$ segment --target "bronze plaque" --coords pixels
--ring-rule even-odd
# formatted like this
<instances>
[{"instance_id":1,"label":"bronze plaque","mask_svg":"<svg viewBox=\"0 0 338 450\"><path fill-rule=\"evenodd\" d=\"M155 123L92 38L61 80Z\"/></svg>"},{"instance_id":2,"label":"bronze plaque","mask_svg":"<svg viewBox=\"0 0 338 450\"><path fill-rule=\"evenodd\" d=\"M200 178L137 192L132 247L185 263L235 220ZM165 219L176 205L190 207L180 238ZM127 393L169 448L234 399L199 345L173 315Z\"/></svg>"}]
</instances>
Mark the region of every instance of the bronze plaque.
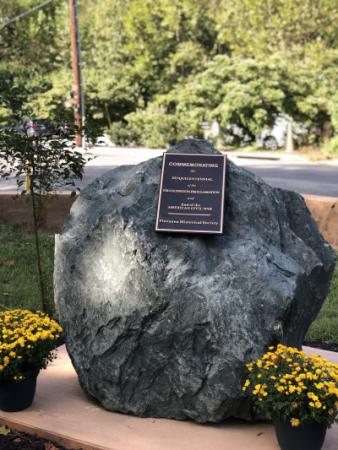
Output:
<instances>
[{"instance_id":1,"label":"bronze plaque","mask_svg":"<svg viewBox=\"0 0 338 450\"><path fill-rule=\"evenodd\" d=\"M223 234L224 196L226 169L226 155L170 153L164 153L163 158L156 224L156 231L167 232L201 233L218 234Z\"/></svg>"}]
</instances>

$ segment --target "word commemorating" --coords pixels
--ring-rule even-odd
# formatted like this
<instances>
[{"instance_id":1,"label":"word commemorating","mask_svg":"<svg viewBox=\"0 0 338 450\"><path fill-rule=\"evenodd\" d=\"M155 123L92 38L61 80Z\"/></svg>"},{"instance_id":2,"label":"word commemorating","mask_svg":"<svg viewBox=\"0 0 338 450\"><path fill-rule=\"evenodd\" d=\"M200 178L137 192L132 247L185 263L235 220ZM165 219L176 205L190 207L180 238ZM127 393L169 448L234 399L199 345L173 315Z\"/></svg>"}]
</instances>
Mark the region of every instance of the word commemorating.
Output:
<instances>
[{"instance_id":1,"label":"word commemorating","mask_svg":"<svg viewBox=\"0 0 338 450\"><path fill-rule=\"evenodd\" d=\"M226 169L226 156L222 155L174 153L164 153L163 158L159 197L156 224L156 231L167 232L200 233L223 234L224 196Z\"/></svg>"}]
</instances>

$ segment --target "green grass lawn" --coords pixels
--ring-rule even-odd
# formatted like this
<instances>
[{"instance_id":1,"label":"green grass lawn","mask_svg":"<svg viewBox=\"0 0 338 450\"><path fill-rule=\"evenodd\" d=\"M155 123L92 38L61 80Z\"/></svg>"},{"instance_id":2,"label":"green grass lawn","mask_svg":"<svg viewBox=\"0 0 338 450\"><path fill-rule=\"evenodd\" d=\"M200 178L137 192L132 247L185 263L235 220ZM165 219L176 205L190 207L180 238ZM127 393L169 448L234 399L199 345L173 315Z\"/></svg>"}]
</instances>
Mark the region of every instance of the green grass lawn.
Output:
<instances>
[{"instance_id":1,"label":"green grass lawn","mask_svg":"<svg viewBox=\"0 0 338 450\"><path fill-rule=\"evenodd\" d=\"M8 227L0 226L0 308L14 308L18 307L23 308L36 309L41 308L35 257L35 253L34 238L33 234L25 233ZM311 327L306 339L312 341L317 341L338 344L338 265L337 263L330 291L319 315ZM46 282L48 300L51 306L51 311L54 311L53 296L53 266L54 244L54 236L44 234L41 237L42 251L44 263L44 274Z\"/></svg>"},{"instance_id":2,"label":"green grass lawn","mask_svg":"<svg viewBox=\"0 0 338 450\"><path fill-rule=\"evenodd\" d=\"M336 263L334 275L331 283L329 295L328 295L320 312L316 319L311 326L306 338L310 341L318 341L338 344L338 263Z\"/></svg>"},{"instance_id":3,"label":"green grass lawn","mask_svg":"<svg viewBox=\"0 0 338 450\"><path fill-rule=\"evenodd\" d=\"M41 309L40 292L38 286L38 280L35 254L35 243L33 234L27 233L5 226L0 226L0 305L1 309L8 308L18 308ZM43 259L44 276L48 301L51 306L51 311L54 311L53 292L53 270L54 248L54 236L43 234L41 237L41 251Z\"/></svg>"}]
</instances>

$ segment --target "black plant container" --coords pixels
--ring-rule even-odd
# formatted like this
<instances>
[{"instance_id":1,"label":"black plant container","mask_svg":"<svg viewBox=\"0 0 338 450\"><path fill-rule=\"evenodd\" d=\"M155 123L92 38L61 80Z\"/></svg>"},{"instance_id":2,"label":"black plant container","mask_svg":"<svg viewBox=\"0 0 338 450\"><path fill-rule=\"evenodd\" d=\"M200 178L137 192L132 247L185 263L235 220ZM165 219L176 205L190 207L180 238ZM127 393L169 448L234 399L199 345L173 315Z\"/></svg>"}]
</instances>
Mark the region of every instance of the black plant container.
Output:
<instances>
[{"instance_id":1,"label":"black plant container","mask_svg":"<svg viewBox=\"0 0 338 450\"><path fill-rule=\"evenodd\" d=\"M14 382L6 381L0 382L0 409L4 411L11 412L15 412L23 410L29 407L32 403L34 398L36 387L37 373L30 372L25 374L25 378L21 381Z\"/></svg>"},{"instance_id":2,"label":"black plant container","mask_svg":"<svg viewBox=\"0 0 338 450\"><path fill-rule=\"evenodd\" d=\"M316 422L303 426L293 427L288 423L280 421L274 422L277 439L281 450L320 450L324 442L327 428L327 426Z\"/></svg>"}]
</instances>

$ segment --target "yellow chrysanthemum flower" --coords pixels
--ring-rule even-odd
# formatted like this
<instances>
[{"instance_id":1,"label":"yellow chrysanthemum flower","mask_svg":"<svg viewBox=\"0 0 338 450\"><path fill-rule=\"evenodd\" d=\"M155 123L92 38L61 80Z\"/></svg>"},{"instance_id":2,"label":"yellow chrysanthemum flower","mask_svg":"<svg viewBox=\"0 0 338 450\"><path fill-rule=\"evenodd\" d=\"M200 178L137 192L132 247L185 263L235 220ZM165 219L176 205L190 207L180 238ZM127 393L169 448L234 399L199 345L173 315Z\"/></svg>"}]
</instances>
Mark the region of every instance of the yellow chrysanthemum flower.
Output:
<instances>
[{"instance_id":1,"label":"yellow chrysanthemum flower","mask_svg":"<svg viewBox=\"0 0 338 450\"><path fill-rule=\"evenodd\" d=\"M291 418L290 422L293 428L294 427L298 427L300 424L300 420L297 418Z\"/></svg>"}]
</instances>

